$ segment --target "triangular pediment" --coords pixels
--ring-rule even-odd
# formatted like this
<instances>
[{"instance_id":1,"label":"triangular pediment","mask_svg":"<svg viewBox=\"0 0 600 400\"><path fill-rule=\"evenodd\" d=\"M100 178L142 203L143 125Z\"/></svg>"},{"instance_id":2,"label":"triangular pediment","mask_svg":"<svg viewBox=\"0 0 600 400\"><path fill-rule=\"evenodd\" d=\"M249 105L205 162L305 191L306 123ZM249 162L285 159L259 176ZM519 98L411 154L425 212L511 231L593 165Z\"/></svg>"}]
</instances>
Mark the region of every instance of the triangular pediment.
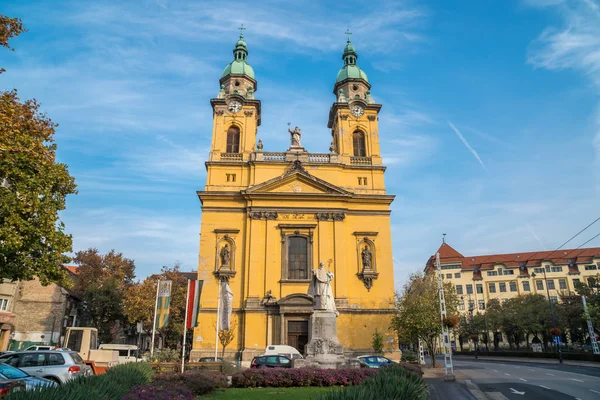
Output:
<instances>
[{"instance_id":1,"label":"triangular pediment","mask_svg":"<svg viewBox=\"0 0 600 400\"><path fill-rule=\"evenodd\" d=\"M297 194L334 194L348 196L352 193L348 191L312 175L303 169L292 169L280 176L254 186L244 191L248 194L280 193Z\"/></svg>"}]
</instances>

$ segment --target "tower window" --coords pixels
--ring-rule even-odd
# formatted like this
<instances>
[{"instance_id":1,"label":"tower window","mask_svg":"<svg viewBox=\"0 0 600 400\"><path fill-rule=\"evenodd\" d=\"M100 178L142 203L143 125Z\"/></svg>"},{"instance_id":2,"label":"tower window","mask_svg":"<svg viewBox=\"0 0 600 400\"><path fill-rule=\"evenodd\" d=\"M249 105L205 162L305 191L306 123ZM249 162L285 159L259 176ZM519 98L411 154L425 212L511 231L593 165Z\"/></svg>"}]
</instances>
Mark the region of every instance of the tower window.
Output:
<instances>
[{"instance_id":1,"label":"tower window","mask_svg":"<svg viewBox=\"0 0 600 400\"><path fill-rule=\"evenodd\" d=\"M236 127L230 127L228 130L227 135L227 139L226 152L229 153L239 153L240 130Z\"/></svg>"},{"instance_id":2,"label":"tower window","mask_svg":"<svg viewBox=\"0 0 600 400\"><path fill-rule=\"evenodd\" d=\"M353 144L354 156L364 157L366 156L365 135L363 132L359 131L355 131L353 134Z\"/></svg>"},{"instance_id":3,"label":"tower window","mask_svg":"<svg viewBox=\"0 0 600 400\"><path fill-rule=\"evenodd\" d=\"M306 237L298 236L293 236L288 238L288 279L308 279L308 240Z\"/></svg>"}]
</instances>

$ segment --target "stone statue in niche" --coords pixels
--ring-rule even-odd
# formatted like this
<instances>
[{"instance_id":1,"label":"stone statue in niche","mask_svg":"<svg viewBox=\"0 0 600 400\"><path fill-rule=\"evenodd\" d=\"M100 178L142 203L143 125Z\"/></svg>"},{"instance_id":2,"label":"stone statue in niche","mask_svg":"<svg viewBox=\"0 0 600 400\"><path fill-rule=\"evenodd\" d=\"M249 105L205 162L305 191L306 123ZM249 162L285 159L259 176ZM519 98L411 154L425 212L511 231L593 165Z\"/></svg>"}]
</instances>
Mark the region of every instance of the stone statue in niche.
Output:
<instances>
[{"instance_id":1,"label":"stone statue in niche","mask_svg":"<svg viewBox=\"0 0 600 400\"><path fill-rule=\"evenodd\" d=\"M230 264L230 258L231 254L230 253L229 245L226 243L220 252L221 263L221 267L224 268L229 268Z\"/></svg>"},{"instance_id":2,"label":"stone statue in niche","mask_svg":"<svg viewBox=\"0 0 600 400\"><path fill-rule=\"evenodd\" d=\"M362 257L363 267L365 269L372 269L372 253L369 248L367 244L365 246L361 253Z\"/></svg>"},{"instance_id":3,"label":"stone statue in niche","mask_svg":"<svg viewBox=\"0 0 600 400\"><path fill-rule=\"evenodd\" d=\"M290 132L291 143L292 147L301 147L301 133L300 129L297 125L293 131L292 130L288 128L289 134Z\"/></svg>"},{"instance_id":4,"label":"stone statue in niche","mask_svg":"<svg viewBox=\"0 0 600 400\"><path fill-rule=\"evenodd\" d=\"M313 271L312 278L308 290L308 294L313 297L313 310L323 310L332 311L338 314L336 309L334 296L333 295L331 284L334 274L329 271L324 271L324 263L320 261L318 269Z\"/></svg>"}]
</instances>

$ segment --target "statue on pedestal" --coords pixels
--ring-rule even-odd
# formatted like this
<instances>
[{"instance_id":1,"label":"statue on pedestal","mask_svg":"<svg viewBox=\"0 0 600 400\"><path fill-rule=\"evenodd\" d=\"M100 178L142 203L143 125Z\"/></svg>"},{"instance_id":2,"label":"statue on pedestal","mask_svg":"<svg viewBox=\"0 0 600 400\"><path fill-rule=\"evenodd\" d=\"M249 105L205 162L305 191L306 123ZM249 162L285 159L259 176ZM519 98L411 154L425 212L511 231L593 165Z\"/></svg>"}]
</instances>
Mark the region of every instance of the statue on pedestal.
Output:
<instances>
[{"instance_id":1,"label":"statue on pedestal","mask_svg":"<svg viewBox=\"0 0 600 400\"><path fill-rule=\"evenodd\" d=\"M331 282L334 276L334 274L329 271L324 271L324 263L320 261L318 269L313 271L308 291L308 294L313 297L313 310L320 310L333 311L338 315L335 304L335 300L333 294L331 286Z\"/></svg>"},{"instance_id":2,"label":"statue on pedestal","mask_svg":"<svg viewBox=\"0 0 600 400\"><path fill-rule=\"evenodd\" d=\"M221 263L221 267L225 268L229 268L230 258L230 254L229 245L226 243L224 247L221 249L220 253Z\"/></svg>"},{"instance_id":3,"label":"statue on pedestal","mask_svg":"<svg viewBox=\"0 0 600 400\"><path fill-rule=\"evenodd\" d=\"M361 254L362 254L363 268L366 269L372 269L371 261L372 259L372 253L369 248L367 244L365 246Z\"/></svg>"}]
</instances>

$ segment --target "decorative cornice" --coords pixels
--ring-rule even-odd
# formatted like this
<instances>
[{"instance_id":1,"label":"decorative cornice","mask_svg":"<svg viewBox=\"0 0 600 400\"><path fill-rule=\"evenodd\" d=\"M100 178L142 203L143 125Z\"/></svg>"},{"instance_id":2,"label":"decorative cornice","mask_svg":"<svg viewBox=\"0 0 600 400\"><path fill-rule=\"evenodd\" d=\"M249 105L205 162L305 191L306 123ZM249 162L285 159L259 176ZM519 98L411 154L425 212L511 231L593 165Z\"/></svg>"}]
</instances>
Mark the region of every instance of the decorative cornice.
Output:
<instances>
[{"instance_id":1,"label":"decorative cornice","mask_svg":"<svg viewBox=\"0 0 600 400\"><path fill-rule=\"evenodd\" d=\"M235 234L239 233L240 230L238 229L214 229L214 231L213 232L217 234Z\"/></svg>"},{"instance_id":2,"label":"decorative cornice","mask_svg":"<svg viewBox=\"0 0 600 400\"><path fill-rule=\"evenodd\" d=\"M254 111L252 110L245 110L244 113L247 117L249 117L253 115Z\"/></svg>"},{"instance_id":3,"label":"decorative cornice","mask_svg":"<svg viewBox=\"0 0 600 400\"><path fill-rule=\"evenodd\" d=\"M345 218L345 213L341 212L326 212L322 213L316 213L315 216L317 220L322 221L326 221L330 220L337 221L343 221Z\"/></svg>"},{"instance_id":4,"label":"decorative cornice","mask_svg":"<svg viewBox=\"0 0 600 400\"><path fill-rule=\"evenodd\" d=\"M361 281L362 280L364 285L367 289L369 292L373 285L373 281L378 278L379 273L376 272L370 269L363 269L363 271L357 274L357 275Z\"/></svg>"},{"instance_id":5,"label":"decorative cornice","mask_svg":"<svg viewBox=\"0 0 600 400\"><path fill-rule=\"evenodd\" d=\"M258 219L275 220L279 217L277 212L269 211L263 211L265 212L257 211L253 211L248 213L250 219Z\"/></svg>"},{"instance_id":6,"label":"decorative cornice","mask_svg":"<svg viewBox=\"0 0 600 400\"><path fill-rule=\"evenodd\" d=\"M374 115L368 115L368 117L367 117L369 121L374 121L376 120L376 116Z\"/></svg>"}]
</instances>

